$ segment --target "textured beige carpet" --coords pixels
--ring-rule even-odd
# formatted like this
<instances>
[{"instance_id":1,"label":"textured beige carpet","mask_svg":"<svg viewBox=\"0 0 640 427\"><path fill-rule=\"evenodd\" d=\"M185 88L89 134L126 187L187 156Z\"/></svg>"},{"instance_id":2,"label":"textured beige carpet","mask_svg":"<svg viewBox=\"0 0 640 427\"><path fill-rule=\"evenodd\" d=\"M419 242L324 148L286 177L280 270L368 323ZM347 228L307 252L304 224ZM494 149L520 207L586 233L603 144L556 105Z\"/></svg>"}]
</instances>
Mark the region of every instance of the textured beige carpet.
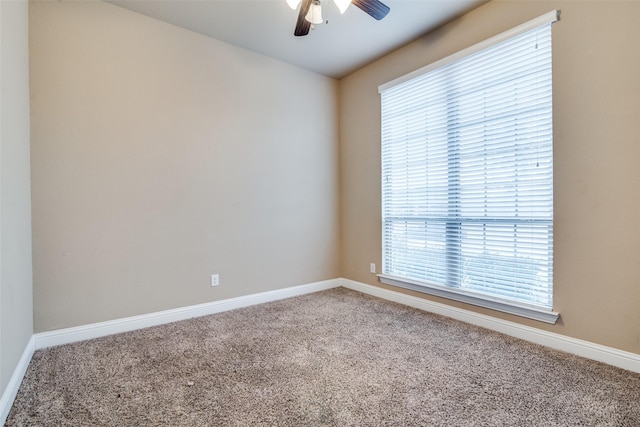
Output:
<instances>
[{"instance_id":1,"label":"textured beige carpet","mask_svg":"<svg viewBox=\"0 0 640 427\"><path fill-rule=\"evenodd\" d=\"M323 292L191 320L39 351L34 355L7 421L8 426L415 426L420 425L465 426L522 426L585 425L640 426L640 375L551 350L448 319L339 288Z\"/></svg>"}]
</instances>

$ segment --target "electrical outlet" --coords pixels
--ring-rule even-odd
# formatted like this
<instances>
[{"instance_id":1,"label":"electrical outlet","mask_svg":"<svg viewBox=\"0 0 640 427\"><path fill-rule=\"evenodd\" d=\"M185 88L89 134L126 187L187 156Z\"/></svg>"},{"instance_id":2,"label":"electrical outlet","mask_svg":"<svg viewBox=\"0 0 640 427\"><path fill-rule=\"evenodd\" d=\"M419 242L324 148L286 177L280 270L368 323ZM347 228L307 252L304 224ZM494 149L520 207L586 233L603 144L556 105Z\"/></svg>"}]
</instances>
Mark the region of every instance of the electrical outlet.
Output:
<instances>
[{"instance_id":1,"label":"electrical outlet","mask_svg":"<svg viewBox=\"0 0 640 427\"><path fill-rule=\"evenodd\" d=\"M376 264L374 263L370 263L370 273L375 274L376 272Z\"/></svg>"},{"instance_id":2,"label":"electrical outlet","mask_svg":"<svg viewBox=\"0 0 640 427\"><path fill-rule=\"evenodd\" d=\"M215 274L211 275L211 286L217 286L220 284L219 281L219 276L218 274Z\"/></svg>"}]
</instances>

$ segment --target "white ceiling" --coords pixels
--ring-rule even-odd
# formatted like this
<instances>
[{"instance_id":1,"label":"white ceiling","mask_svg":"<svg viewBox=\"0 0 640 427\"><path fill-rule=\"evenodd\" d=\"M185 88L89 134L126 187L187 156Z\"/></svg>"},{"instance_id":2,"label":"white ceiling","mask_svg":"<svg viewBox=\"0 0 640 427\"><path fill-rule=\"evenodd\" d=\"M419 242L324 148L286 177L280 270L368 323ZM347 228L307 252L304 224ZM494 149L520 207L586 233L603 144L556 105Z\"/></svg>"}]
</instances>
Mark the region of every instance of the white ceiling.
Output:
<instances>
[{"instance_id":1,"label":"white ceiling","mask_svg":"<svg viewBox=\"0 0 640 427\"><path fill-rule=\"evenodd\" d=\"M383 20L377 21L352 4L342 16L332 0L322 0L323 16L330 23L319 25L306 36L297 38L293 34L298 12L291 10L284 0L105 0L122 7L193 31L333 78L341 78L372 61L478 6L487 0L381 0L392 9Z\"/></svg>"}]
</instances>

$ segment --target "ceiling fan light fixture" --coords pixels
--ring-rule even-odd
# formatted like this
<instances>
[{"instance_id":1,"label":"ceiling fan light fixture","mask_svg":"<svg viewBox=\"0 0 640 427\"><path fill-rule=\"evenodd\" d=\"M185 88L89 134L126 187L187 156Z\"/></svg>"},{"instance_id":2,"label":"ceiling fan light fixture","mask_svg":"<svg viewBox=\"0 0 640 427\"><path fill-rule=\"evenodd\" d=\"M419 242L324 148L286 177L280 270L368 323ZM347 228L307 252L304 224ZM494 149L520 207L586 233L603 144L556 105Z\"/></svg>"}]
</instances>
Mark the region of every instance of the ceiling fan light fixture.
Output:
<instances>
[{"instance_id":1,"label":"ceiling fan light fixture","mask_svg":"<svg viewBox=\"0 0 640 427\"><path fill-rule=\"evenodd\" d=\"M315 28L315 25L320 24L324 22L321 9L321 0L302 0L298 13L294 34L296 37L308 35L311 28ZM390 8L379 0L334 0L342 14L352 4L373 18L379 21L385 17L389 12ZM290 2L295 0L286 0Z\"/></svg>"},{"instance_id":2,"label":"ceiling fan light fixture","mask_svg":"<svg viewBox=\"0 0 640 427\"><path fill-rule=\"evenodd\" d=\"M345 14L344 13L347 9L351 3L351 0L334 0L334 1L339 9L341 14Z\"/></svg>"},{"instance_id":3,"label":"ceiling fan light fixture","mask_svg":"<svg viewBox=\"0 0 640 427\"><path fill-rule=\"evenodd\" d=\"M313 24L322 24L323 22L320 0L314 0L305 18L307 21Z\"/></svg>"},{"instance_id":4,"label":"ceiling fan light fixture","mask_svg":"<svg viewBox=\"0 0 640 427\"><path fill-rule=\"evenodd\" d=\"M289 6L291 9L296 10L298 6L301 1L302 0L286 0L286 2Z\"/></svg>"}]
</instances>

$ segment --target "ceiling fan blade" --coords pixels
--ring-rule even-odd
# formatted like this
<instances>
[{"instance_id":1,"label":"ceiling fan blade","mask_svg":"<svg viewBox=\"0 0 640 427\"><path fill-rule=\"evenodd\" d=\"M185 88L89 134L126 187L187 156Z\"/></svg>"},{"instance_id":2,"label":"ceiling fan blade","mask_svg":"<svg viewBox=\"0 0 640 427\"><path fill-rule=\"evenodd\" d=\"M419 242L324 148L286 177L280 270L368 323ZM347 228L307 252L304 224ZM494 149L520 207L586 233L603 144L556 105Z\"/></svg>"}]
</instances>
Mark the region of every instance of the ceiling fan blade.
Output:
<instances>
[{"instance_id":1,"label":"ceiling fan blade","mask_svg":"<svg viewBox=\"0 0 640 427\"><path fill-rule=\"evenodd\" d=\"M304 36L308 34L311 25L305 18L312 4L313 0L303 0L300 6L300 8L294 33L295 36Z\"/></svg>"},{"instance_id":2,"label":"ceiling fan blade","mask_svg":"<svg viewBox=\"0 0 640 427\"><path fill-rule=\"evenodd\" d=\"M390 8L378 0L352 0L352 4L359 8L377 20L383 19L389 12Z\"/></svg>"}]
</instances>

